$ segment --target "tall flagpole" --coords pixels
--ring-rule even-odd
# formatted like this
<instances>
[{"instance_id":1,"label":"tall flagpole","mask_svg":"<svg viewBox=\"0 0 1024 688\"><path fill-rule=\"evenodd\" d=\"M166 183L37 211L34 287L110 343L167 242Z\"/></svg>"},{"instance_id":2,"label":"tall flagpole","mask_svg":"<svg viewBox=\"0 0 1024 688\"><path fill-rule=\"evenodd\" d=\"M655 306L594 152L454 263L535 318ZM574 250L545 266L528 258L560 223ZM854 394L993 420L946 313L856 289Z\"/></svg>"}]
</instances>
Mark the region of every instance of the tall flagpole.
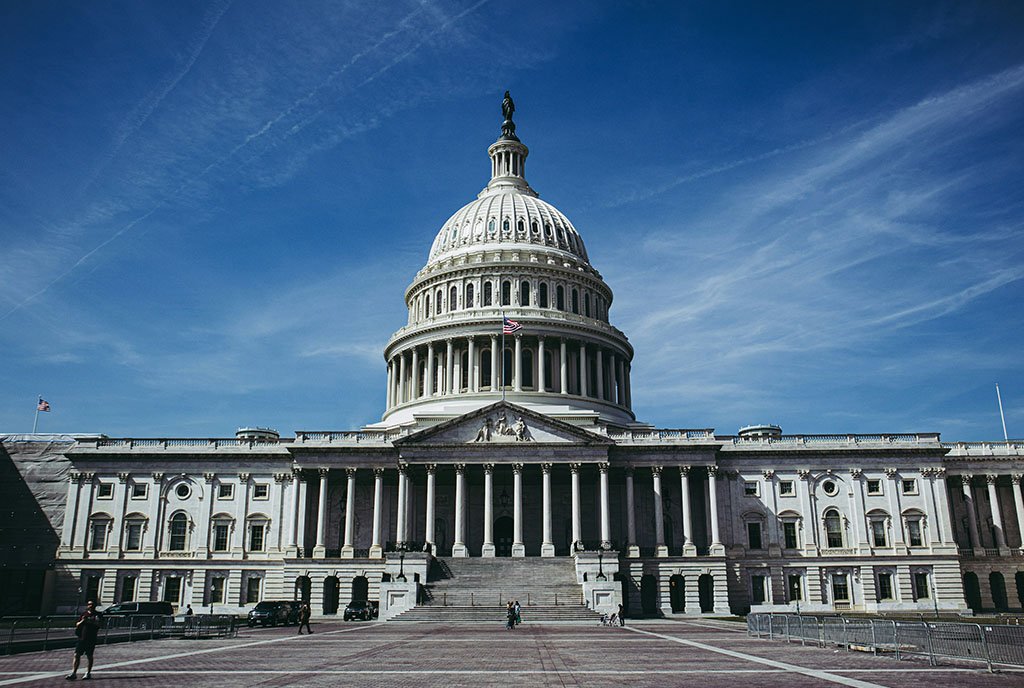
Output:
<instances>
[{"instance_id":1,"label":"tall flagpole","mask_svg":"<svg viewBox=\"0 0 1024 688\"><path fill-rule=\"evenodd\" d=\"M42 399L41 395L39 395L35 412L32 434L36 434L39 412L39 407L41 403Z\"/></svg>"},{"instance_id":2,"label":"tall flagpole","mask_svg":"<svg viewBox=\"0 0 1024 688\"><path fill-rule=\"evenodd\" d=\"M505 401L504 363L505 343L505 318L503 308L501 311L502 324L501 349L501 353L499 361L500 369L500 384L502 395L502 401Z\"/></svg>"},{"instance_id":3,"label":"tall flagpole","mask_svg":"<svg viewBox=\"0 0 1024 688\"><path fill-rule=\"evenodd\" d=\"M1008 442L1008 436L1005 422L1005 418L1002 405L1000 392L998 383L996 383L997 400L998 402L1004 436L1004 441Z\"/></svg>"}]
</instances>

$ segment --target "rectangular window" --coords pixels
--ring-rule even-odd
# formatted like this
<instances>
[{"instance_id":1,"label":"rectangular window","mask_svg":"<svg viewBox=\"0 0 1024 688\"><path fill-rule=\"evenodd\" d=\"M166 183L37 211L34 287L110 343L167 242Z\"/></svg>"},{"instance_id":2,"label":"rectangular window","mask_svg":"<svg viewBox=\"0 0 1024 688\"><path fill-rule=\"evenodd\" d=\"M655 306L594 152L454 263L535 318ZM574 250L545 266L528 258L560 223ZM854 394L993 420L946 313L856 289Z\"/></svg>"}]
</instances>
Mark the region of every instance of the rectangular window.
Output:
<instances>
[{"instance_id":1,"label":"rectangular window","mask_svg":"<svg viewBox=\"0 0 1024 688\"><path fill-rule=\"evenodd\" d=\"M258 500L265 500L269 498L269 484L255 484L253 488L253 499Z\"/></svg>"},{"instance_id":2,"label":"rectangular window","mask_svg":"<svg viewBox=\"0 0 1024 688\"><path fill-rule=\"evenodd\" d=\"M923 571L918 571L913 574L914 586L914 590L916 599L930 599L930 591L929 576L927 572Z\"/></svg>"},{"instance_id":3,"label":"rectangular window","mask_svg":"<svg viewBox=\"0 0 1024 688\"><path fill-rule=\"evenodd\" d=\"M832 574L832 586L833 602L849 602L849 591L848 578L847 574Z\"/></svg>"},{"instance_id":4,"label":"rectangular window","mask_svg":"<svg viewBox=\"0 0 1024 688\"><path fill-rule=\"evenodd\" d=\"M803 600L802 589L802 576L799 574L789 574L787 577L787 586L788 598L790 602L801 601Z\"/></svg>"},{"instance_id":5,"label":"rectangular window","mask_svg":"<svg viewBox=\"0 0 1024 688\"><path fill-rule=\"evenodd\" d=\"M224 604L224 598L226 578L222 577L215 577L211 579L210 596L210 604Z\"/></svg>"},{"instance_id":6,"label":"rectangular window","mask_svg":"<svg viewBox=\"0 0 1024 688\"><path fill-rule=\"evenodd\" d=\"M246 598L245 603L256 603L260 601L261 585L262 579L258 577L251 577L247 579L246 592Z\"/></svg>"},{"instance_id":7,"label":"rectangular window","mask_svg":"<svg viewBox=\"0 0 1024 688\"><path fill-rule=\"evenodd\" d=\"M104 519L92 521L90 532L90 542L89 549L93 551L100 551L106 549L106 539L108 527L108 521Z\"/></svg>"},{"instance_id":8,"label":"rectangular window","mask_svg":"<svg viewBox=\"0 0 1024 688\"><path fill-rule=\"evenodd\" d=\"M792 521L787 521L783 523L784 545L785 549L798 549L797 523Z\"/></svg>"},{"instance_id":9,"label":"rectangular window","mask_svg":"<svg viewBox=\"0 0 1024 688\"><path fill-rule=\"evenodd\" d=\"M133 483L132 487L131 496L132 499L145 499L148 495L148 485L144 483Z\"/></svg>"},{"instance_id":10,"label":"rectangular window","mask_svg":"<svg viewBox=\"0 0 1024 688\"><path fill-rule=\"evenodd\" d=\"M90 574L86 576L84 589L86 602L93 601L99 605L100 586L102 578L100 575L94 574Z\"/></svg>"},{"instance_id":11,"label":"rectangular window","mask_svg":"<svg viewBox=\"0 0 1024 688\"><path fill-rule=\"evenodd\" d=\"M133 520L127 522L125 536L125 551L141 551L142 547L142 542L143 524L141 521Z\"/></svg>"},{"instance_id":12,"label":"rectangular window","mask_svg":"<svg viewBox=\"0 0 1024 688\"><path fill-rule=\"evenodd\" d=\"M131 602L135 600L135 595L137 583L137 576L124 576L121 580L120 598L118 602Z\"/></svg>"},{"instance_id":13,"label":"rectangular window","mask_svg":"<svg viewBox=\"0 0 1024 688\"><path fill-rule=\"evenodd\" d=\"M751 604L756 605L764 604L765 600L765 595L766 575L755 574L751 576L752 595Z\"/></svg>"},{"instance_id":14,"label":"rectangular window","mask_svg":"<svg viewBox=\"0 0 1024 688\"><path fill-rule=\"evenodd\" d=\"M759 483L755 481L746 481L744 484L744 495L747 496L757 497L759 494Z\"/></svg>"},{"instance_id":15,"label":"rectangular window","mask_svg":"<svg viewBox=\"0 0 1024 688\"><path fill-rule=\"evenodd\" d=\"M880 519L877 520L872 520L871 523L872 543L874 547L887 547L885 522Z\"/></svg>"},{"instance_id":16,"label":"rectangular window","mask_svg":"<svg viewBox=\"0 0 1024 688\"><path fill-rule=\"evenodd\" d=\"M229 539L229 524L221 522L222 523L215 523L213 533L213 551L220 552L228 551Z\"/></svg>"},{"instance_id":17,"label":"rectangular window","mask_svg":"<svg viewBox=\"0 0 1024 688\"><path fill-rule=\"evenodd\" d=\"M169 602L174 605L179 605L180 603L182 584L182 578L177 576L170 576L165 579L164 584L164 592L162 601Z\"/></svg>"},{"instance_id":18,"label":"rectangular window","mask_svg":"<svg viewBox=\"0 0 1024 688\"><path fill-rule=\"evenodd\" d=\"M779 492L781 496L792 496L795 494L794 485L793 481L784 480L779 482Z\"/></svg>"},{"instance_id":19,"label":"rectangular window","mask_svg":"<svg viewBox=\"0 0 1024 688\"><path fill-rule=\"evenodd\" d=\"M251 523L249 529L249 551L256 552L263 552L264 542L265 523Z\"/></svg>"},{"instance_id":20,"label":"rectangular window","mask_svg":"<svg viewBox=\"0 0 1024 688\"><path fill-rule=\"evenodd\" d=\"M748 536L748 542L750 549L754 549L757 550L762 549L761 524L757 522L751 522L747 524Z\"/></svg>"},{"instance_id":21,"label":"rectangular window","mask_svg":"<svg viewBox=\"0 0 1024 688\"><path fill-rule=\"evenodd\" d=\"M915 519L907 521L907 528L909 543L911 547L919 547L923 546L923 540L921 524L920 520Z\"/></svg>"},{"instance_id":22,"label":"rectangular window","mask_svg":"<svg viewBox=\"0 0 1024 688\"><path fill-rule=\"evenodd\" d=\"M218 490L218 499L227 500L232 499L233 495L233 484L220 484Z\"/></svg>"},{"instance_id":23,"label":"rectangular window","mask_svg":"<svg viewBox=\"0 0 1024 688\"><path fill-rule=\"evenodd\" d=\"M867 491L869 495L882 495L882 481L879 479L867 479Z\"/></svg>"},{"instance_id":24,"label":"rectangular window","mask_svg":"<svg viewBox=\"0 0 1024 688\"><path fill-rule=\"evenodd\" d=\"M893 600L893 587L892 574L889 572L880 572L877 577L878 595L878 600L880 601Z\"/></svg>"},{"instance_id":25,"label":"rectangular window","mask_svg":"<svg viewBox=\"0 0 1024 688\"><path fill-rule=\"evenodd\" d=\"M111 499L113 496L113 487L114 487L112 483L100 483L97 487L97 499Z\"/></svg>"},{"instance_id":26,"label":"rectangular window","mask_svg":"<svg viewBox=\"0 0 1024 688\"><path fill-rule=\"evenodd\" d=\"M917 487L916 480L912 479L905 479L901 481L901 489L903 494L908 495L912 495L917 494Z\"/></svg>"}]
</instances>

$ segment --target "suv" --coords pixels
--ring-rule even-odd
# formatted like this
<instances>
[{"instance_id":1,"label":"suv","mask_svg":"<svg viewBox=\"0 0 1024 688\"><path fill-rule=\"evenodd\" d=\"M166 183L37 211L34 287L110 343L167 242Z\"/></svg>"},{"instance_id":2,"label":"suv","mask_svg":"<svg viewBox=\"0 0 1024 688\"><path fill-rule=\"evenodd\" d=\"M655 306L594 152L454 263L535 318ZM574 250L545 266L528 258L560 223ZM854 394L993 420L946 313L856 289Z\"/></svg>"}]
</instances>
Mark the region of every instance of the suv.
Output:
<instances>
[{"instance_id":1,"label":"suv","mask_svg":"<svg viewBox=\"0 0 1024 688\"><path fill-rule=\"evenodd\" d=\"M257 625L268 626L273 626L292 623L291 617L292 603L285 601L261 601L248 614L248 626L253 627Z\"/></svg>"},{"instance_id":2,"label":"suv","mask_svg":"<svg viewBox=\"0 0 1024 688\"><path fill-rule=\"evenodd\" d=\"M344 613L344 621L355 620L371 620L377 617L377 606L375 603L366 601L352 601L346 607Z\"/></svg>"},{"instance_id":3,"label":"suv","mask_svg":"<svg viewBox=\"0 0 1024 688\"><path fill-rule=\"evenodd\" d=\"M174 608L170 602L126 602L112 605L103 611L103 615L118 616L153 615L173 616Z\"/></svg>"}]
</instances>

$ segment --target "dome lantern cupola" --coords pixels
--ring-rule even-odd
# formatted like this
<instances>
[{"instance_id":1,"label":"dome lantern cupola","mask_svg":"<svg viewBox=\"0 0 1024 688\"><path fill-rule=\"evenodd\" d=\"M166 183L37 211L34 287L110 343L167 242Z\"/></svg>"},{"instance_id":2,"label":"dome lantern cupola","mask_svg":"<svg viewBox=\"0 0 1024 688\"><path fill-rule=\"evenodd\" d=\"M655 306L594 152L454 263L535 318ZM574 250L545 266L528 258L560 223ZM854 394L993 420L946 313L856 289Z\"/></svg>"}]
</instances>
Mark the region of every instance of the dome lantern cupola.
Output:
<instances>
[{"instance_id":1,"label":"dome lantern cupola","mask_svg":"<svg viewBox=\"0 0 1024 688\"><path fill-rule=\"evenodd\" d=\"M491 179L487 186L479 195L480 198L492 193L506 192L512 190L535 197L537 193L530 187L525 178L525 161L529 152L528 148L523 144L515 133L515 126L512 117L515 107L510 94L506 90L502 105L502 110L504 118L501 137L489 147L488 152L492 162Z\"/></svg>"}]
</instances>

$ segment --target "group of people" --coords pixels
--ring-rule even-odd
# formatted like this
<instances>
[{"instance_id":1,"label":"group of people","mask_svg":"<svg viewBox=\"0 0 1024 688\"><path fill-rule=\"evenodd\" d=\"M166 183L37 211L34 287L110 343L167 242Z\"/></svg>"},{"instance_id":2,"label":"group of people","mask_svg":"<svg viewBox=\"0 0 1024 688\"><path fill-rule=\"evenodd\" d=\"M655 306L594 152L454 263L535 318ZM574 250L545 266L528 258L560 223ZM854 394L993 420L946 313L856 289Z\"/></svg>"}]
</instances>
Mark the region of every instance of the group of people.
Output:
<instances>
[{"instance_id":1,"label":"group of people","mask_svg":"<svg viewBox=\"0 0 1024 688\"><path fill-rule=\"evenodd\" d=\"M602 615L600 620L602 625L615 626L624 626L625 624L624 609L622 604L619 604L617 612L613 612L611 615L603 614Z\"/></svg>"},{"instance_id":2,"label":"group of people","mask_svg":"<svg viewBox=\"0 0 1024 688\"><path fill-rule=\"evenodd\" d=\"M518 600L514 601L508 601L506 613L506 630L514 630L515 626L521 623L521 606Z\"/></svg>"}]
</instances>

